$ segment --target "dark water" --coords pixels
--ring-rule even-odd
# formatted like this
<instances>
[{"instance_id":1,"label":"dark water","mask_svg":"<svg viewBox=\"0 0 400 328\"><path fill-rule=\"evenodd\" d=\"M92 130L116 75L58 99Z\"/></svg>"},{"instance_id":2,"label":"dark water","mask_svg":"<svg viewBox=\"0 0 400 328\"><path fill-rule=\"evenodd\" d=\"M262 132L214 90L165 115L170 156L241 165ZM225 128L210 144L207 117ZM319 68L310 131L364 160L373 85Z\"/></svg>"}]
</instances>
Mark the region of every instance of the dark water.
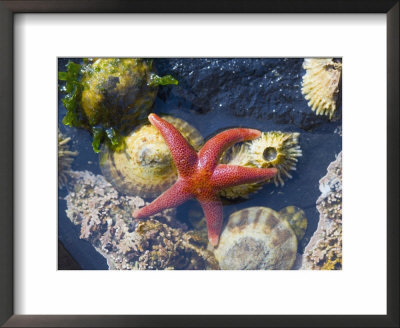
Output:
<instances>
[{"instance_id":1,"label":"dark water","mask_svg":"<svg viewBox=\"0 0 400 328\"><path fill-rule=\"evenodd\" d=\"M308 219L308 226L305 236L298 246L301 254L316 229L319 217L315 203L320 194L319 187L319 179L325 175L329 164L342 149L341 136L334 132L341 124L341 102L339 97L337 113L331 122L324 116L316 116L308 106L301 92L301 79L305 72L302 67L303 59L292 58L288 59L174 59L156 59L155 62L159 75L171 74L179 80L179 85L160 88L153 109L154 113L166 113L182 118L197 128L205 139L224 129L234 127L250 127L264 131L277 130L291 132L300 132L299 142L303 155L298 162L296 171L290 171L294 179L287 179L284 186L277 187L273 184L266 184L260 192L251 195L250 199L243 201L227 201L224 207L224 217L237 210L252 206L266 206L278 211L290 204L304 209ZM66 216L65 211L66 203L64 199L66 191L62 189L59 193L59 224L58 237L83 269L107 269L106 261L88 242L79 239L79 228L73 225ZM101 174L97 155L92 151L91 138L88 132L63 126L61 121L66 111L59 96L59 126L61 131L72 138L72 148L78 150L79 154L72 166L72 170L88 170L96 174ZM186 220L188 210L194 208L201 211L200 205L195 201L190 201L178 207L178 219ZM59 70L63 70L67 60L59 59Z\"/></svg>"}]
</instances>

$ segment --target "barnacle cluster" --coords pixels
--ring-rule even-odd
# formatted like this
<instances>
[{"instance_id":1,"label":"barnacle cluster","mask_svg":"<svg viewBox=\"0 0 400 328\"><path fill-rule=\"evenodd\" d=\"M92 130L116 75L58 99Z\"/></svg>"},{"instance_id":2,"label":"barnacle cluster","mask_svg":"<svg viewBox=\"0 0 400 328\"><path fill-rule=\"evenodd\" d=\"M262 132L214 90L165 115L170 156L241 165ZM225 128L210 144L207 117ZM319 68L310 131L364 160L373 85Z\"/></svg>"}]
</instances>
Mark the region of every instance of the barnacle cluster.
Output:
<instances>
[{"instance_id":1,"label":"barnacle cluster","mask_svg":"<svg viewBox=\"0 0 400 328\"><path fill-rule=\"evenodd\" d=\"M290 171L295 170L298 157L302 156L302 152L298 143L299 133L293 133L277 131L272 131L268 132L263 132L260 137L249 142L238 144L230 148L221 158L221 163L235 165L263 168L277 168L278 172L269 182L274 182L277 187L279 184L284 185L284 178L292 178ZM250 193L259 189L262 184L248 184L246 185L224 189L221 193L222 196L230 198L245 197Z\"/></svg>"},{"instance_id":2,"label":"barnacle cluster","mask_svg":"<svg viewBox=\"0 0 400 328\"><path fill-rule=\"evenodd\" d=\"M140 126L123 139L124 142L122 148L118 150L113 150L103 146L101 152L100 165L102 172L108 181L120 192L124 194L140 196L145 198L156 197L169 188L177 180L177 171L173 161L171 153L160 132L153 126L147 123ZM198 151L203 144L204 140L198 131L184 120L170 116L162 117L176 127L193 147Z\"/></svg>"},{"instance_id":3,"label":"barnacle cluster","mask_svg":"<svg viewBox=\"0 0 400 328\"><path fill-rule=\"evenodd\" d=\"M100 175L95 175L87 171L76 171L71 173L70 192L66 197L67 205L66 215L75 225L79 225L81 229L80 238L87 240L106 258L110 269L124 270L137 269L196 269L219 268L212 253L206 249L207 245L207 238L193 231L188 230L186 225L174 219L174 210L166 210L144 221L132 221L132 211L146 204L141 197L122 196Z\"/></svg>"},{"instance_id":4,"label":"barnacle cluster","mask_svg":"<svg viewBox=\"0 0 400 328\"><path fill-rule=\"evenodd\" d=\"M65 186L68 180L68 174L69 174L74 157L78 155L78 151L71 151L68 144L71 139L70 137L65 137L58 129L58 185L60 189Z\"/></svg>"},{"instance_id":5,"label":"barnacle cluster","mask_svg":"<svg viewBox=\"0 0 400 328\"><path fill-rule=\"evenodd\" d=\"M342 153L340 153L335 161L329 165L327 175L320 180L320 190L323 192L317 201L317 208L320 214L320 220L316 231L312 237L309 243L306 247L303 255L302 264L302 269L338 270L342 268Z\"/></svg>"},{"instance_id":6,"label":"barnacle cluster","mask_svg":"<svg viewBox=\"0 0 400 328\"><path fill-rule=\"evenodd\" d=\"M336 110L336 103L339 92L339 86L341 78L342 66L342 62L335 61L331 58L310 58L304 60L303 67L306 71L306 73L303 77L302 86L302 92L305 97L305 99L309 101L308 104L317 115L323 114L328 116L331 120Z\"/></svg>"}]
</instances>

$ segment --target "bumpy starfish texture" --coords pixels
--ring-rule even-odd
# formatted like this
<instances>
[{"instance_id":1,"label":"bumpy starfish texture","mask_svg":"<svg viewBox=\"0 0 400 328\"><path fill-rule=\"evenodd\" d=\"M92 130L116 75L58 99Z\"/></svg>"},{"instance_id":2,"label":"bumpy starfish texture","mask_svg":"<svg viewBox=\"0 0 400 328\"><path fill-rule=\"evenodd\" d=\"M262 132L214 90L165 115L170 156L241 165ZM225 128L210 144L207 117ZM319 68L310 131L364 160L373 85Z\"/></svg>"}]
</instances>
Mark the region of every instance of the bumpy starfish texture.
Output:
<instances>
[{"instance_id":1,"label":"bumpy starfish texture","mask_svg":"<svg viewBox=\"0 0 400 328\"><path fill-rule=\"evenodd\" d=\"M223 215L222 204L217 193L222 189L243 184L259 182L269 179L277 173L276 168L253 168L233 165L217 164L223 152L235 143L254 139L260 136L261 132L257 130L242 128L229 129L218 134L205 143L198 154L173 125L162 119L155 114L150 114L148 118L152 125L160 131L170 150L178 172L178 179L175 184L148 205L134 212L132 217L139 219L151 216L167 208L175 207L192 198L196 198L200 203L205 215L207 224L209 241L215 247L218 243L223 221Z\"/></svg>"}]
</instances>

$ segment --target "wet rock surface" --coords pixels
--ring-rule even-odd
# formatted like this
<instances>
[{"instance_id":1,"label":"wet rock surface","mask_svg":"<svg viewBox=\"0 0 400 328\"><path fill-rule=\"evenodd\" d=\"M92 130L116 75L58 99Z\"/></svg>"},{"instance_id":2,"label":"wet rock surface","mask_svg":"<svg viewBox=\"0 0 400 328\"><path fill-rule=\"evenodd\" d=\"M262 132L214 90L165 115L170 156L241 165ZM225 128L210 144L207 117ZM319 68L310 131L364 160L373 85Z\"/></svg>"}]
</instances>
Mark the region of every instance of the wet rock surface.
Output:
<instances>
[{"instance_id":1,"label":"wet rock surface","mask_svg":"<svg viewBox=\"0 0 400 328\"><path fill-rule=\"evenodd\" d=\"M200 112L219 111L230 113L240 117L253 117L271 120L279 124L292 124L302 129L308 130L329 121L325 116L316 116L310 109L301 92L301 86L302 76L306 73L302 67L303 58L281 58L271 59L265 58L257 59L241 58L237 59L223 58L200 58L195 60L188 58L181 58L177 59L156 59L155 64L160 74L171 74L179 80L179 85L161 91L161 96L167 99L169 91L176 96L176 105L184 107L190 102L190 109Z\"/></svg>"}]
</instances>

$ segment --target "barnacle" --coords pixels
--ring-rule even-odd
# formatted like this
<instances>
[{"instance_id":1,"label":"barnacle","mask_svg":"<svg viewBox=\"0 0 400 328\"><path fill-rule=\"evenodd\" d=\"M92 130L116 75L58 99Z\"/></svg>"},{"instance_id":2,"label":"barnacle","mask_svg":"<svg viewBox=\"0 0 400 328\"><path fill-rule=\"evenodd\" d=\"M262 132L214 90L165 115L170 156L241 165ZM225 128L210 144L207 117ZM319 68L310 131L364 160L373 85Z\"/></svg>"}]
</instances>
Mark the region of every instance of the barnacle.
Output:
<instances>
[{"instance_id":1,"label":"barnacle","mask_svg":"<svg viewBox=\"0 0 400 328\"><path fill-rule=\"evenodd\" d=\"M258 138L249 143L249 162L255 166L261 168L267 168L274 167L279 171L272 179L277 187L279 184L284 185L284 177L293 178L288 171L296 170L296 164L298 160L298 157L302 156L302 152L298 143L299 133L290 133L278 131L273 131L271 132L265 132Z\"/></svg>"},{"instance_id":2,"label":"barnacle","mask_svg":"<svg viewBox=\"0 0 400 328\"><path fill-rule=\"evenodd\" d=\"M342 63L334 61L332 58L312 58L304 60L303 67L306 71L306 73L303 77L302 86L302 92L306 100L309 100L308 104L317 115L323 114L329 116L330 120L332 118L336 110L336 103L339 92L339 85L341 77L342 67Z\"/></svg>"},{"instance_id":3,"label":"barnacle","mask_svg":"<svg viewBox=\"0 0 400 328\"><path fill-rule=\"evenodd\" d=\"M273 178L269 180L274 182L278 186L279 184L284 185L284 178L291 178L289 171L296 169L297 158L303 155L298 142L299 133L292 133L277 131L263 132L259 138L245 143L235 145L222 155L220 162L226 164L263 168L277 168L278 172ZM261 188L262 184L249 184L228 188L221 191L221 195L228 198L246 197L249 193L254 192Z\"/></svg>"}]
</instances>

